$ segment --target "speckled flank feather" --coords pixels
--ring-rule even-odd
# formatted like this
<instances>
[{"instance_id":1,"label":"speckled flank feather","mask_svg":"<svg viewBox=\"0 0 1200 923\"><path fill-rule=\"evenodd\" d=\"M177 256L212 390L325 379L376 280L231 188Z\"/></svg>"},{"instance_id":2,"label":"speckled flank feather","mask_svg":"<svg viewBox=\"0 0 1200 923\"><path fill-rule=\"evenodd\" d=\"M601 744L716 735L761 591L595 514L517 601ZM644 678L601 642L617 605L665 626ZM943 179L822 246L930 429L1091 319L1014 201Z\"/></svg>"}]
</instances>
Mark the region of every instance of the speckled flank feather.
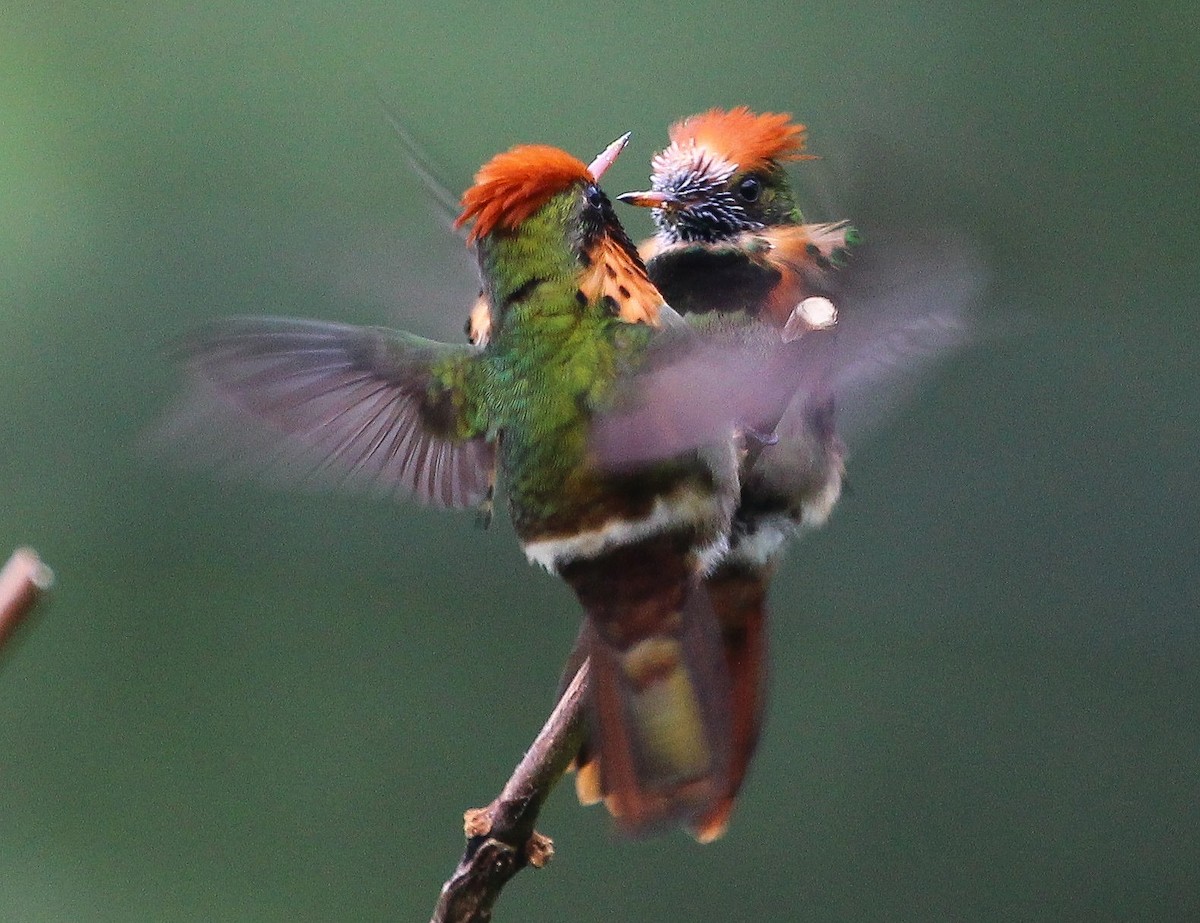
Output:
<instances>
[{"instance_id":1,"label":"speckled flank feather","mask_svg":"<svg viewBox=\"0 0 1200 923\"><path fill-rule=\"evenodd\" d=\"M580 289L590 301L602 299L611 306L615 316L628 323L643 323L658 327L660 312L665 303L663 297L646 275L645 269L631 253L608 235L603 235L589 255L593 263L580 284Z\"/></svg>"},{"instance_id":2,"label":"speckled flank feather","mask_svg":"<svg viewBox=\"0 0 1200 923\"><path fill-rule=\"evenodd\" d=\"M806 126L791 121L791 115L784 113L754 113L744 105L730 110L713 109L684 119L672 125L668 132L674 148L680 149L691 146L704 148L735 164L743 171L769 167L772 161L814 159L814 155L804 154Z\"/></svg>"},{"instance_id":3,"label":"speckled flank feather","mask_svg":"<svg viewBox=\"0 0 1200 923\"><path fill-rule=\"evenodd\" d=\"M782 328L797 305L806 297L820 292L822 282L827 274L839 265L847 248L857 242L857 233L845 222L772 227L757 233L770 246L764 257L765 262L780 273L780 279L765 302L761 314L773 325Z\"/></svg>"},{"instance_id":4,"label":"speckled flank feather","mask_svg":"<svg viewBox=\"0 0 1200 923\"><path fill-rule=\"evenodd\" d=\"M494 157L477 172L474 185L462 195L463 210L454 223L457 228L474 221L467 242L472 242L500 230L512 230L535 213L554 196L578 182L595 182L586 165L560 149L545 145L520 145Z\"/></svg>"}]
</instances>

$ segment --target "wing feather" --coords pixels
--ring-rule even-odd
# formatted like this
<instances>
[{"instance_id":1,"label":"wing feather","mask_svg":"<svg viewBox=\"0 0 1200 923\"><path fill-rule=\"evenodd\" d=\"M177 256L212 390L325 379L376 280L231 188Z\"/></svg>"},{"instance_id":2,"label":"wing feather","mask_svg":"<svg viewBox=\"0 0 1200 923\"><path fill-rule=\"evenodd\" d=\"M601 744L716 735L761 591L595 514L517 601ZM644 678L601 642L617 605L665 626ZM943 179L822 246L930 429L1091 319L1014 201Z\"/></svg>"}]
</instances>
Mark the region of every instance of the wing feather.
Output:
<instances>
[{"instance_id":1,"label":"wing feather","mask_svg":"<svg viewBox=\"0 0 1200 923\"><path fill-rule=\"evenodd\" d=\"M601 461L615 468L671 456L714 440L730 428L755 431L765 436L793 425L813 402L836 400L839 432L852 443L883 424L936 367L984 336L972 310L986 279L982 263L969 245L948 236L938 239L885 242L879 248L892 256L862 259L846 272L846 286L838 298L839 318L833 329L811 332L795 342L783 343L768 325L748 325L748 329L721 330L674 344L625 381L623 400L594 426L593 444Z\"/></svg>"},{"instance_id":2,"label":"wing feather","mask_svg":"<svg viewBox=\"0 0 1200 923\"><path fill-rule=\"evenodd\" d=\"M203 420L225 412L220 428L249 426L258 430L245 441L242 462L273 473L300 473L301 481L328 472L350 482L365 482L409 494L431 505L465 507L489 499L494 481L495 448L484 434L472 432L461 411L463 401L447 371L469 362L477 351L470 347L455 347L380 328L277 318L244 318L217 322L190 336L181 351L194 386L187 419L176 417L174 431L202 437L213 430Z\"/></svg>"}]
</instances>

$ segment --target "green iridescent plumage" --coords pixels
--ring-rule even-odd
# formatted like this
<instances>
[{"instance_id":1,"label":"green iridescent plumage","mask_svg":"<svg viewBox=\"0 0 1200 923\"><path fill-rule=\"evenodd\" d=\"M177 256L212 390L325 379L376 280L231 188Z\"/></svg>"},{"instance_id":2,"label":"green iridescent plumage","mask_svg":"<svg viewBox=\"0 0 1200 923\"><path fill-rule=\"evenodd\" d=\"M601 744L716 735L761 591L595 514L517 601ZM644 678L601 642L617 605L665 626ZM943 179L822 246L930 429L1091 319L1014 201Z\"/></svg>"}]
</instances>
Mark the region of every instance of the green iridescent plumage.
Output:
<instances>
[{"instance_id":1,"label":"green iridescent plumage","mask_svg":"<svg viewBox=\"0 0 1200 923\"><path fill-rule=\"evenodd\" d=\"M492 324L486 348L446 346L399 332L304 321L246 319L222 322L198 334L188 346L191 370L218 398L253 416L327 467L340 465L446 506L489 502L496 468L502 475L514 528L529 558L560 574L573 587L588 614L584 636L593 661L593 723L610 807L628 829L643 830L671 817L695 825L724 790L728 759L729 692L712 611L697 588L706 559L723 549L738 488L732 431L660 458L616 471L597 459L592 430L597 417L637 395L622 385L638 371L685 348L694 337L664 304L589 169L558 150L526 146L500 155L483 168L463 200Z\"/></svg>"}]
</instances>

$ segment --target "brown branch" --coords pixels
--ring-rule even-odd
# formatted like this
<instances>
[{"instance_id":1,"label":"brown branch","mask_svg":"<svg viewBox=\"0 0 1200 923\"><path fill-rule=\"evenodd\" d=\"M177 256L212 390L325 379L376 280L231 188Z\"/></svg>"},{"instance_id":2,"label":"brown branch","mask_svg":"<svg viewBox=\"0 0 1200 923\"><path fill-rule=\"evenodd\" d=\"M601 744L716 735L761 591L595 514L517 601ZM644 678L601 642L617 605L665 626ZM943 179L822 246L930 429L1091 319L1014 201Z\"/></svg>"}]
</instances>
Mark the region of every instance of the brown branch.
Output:
<instances>
[{"instance_id":1,"label":"brown branch","mask_svg":"<svg viewBox=\"0 0 1200 923\"><path fill-rule=\"evenodd\" d=\"M31 548L18 548L0 571L0 648L6 643L13 632L34 607L41 595L53 582L53 573Z\"/></svg>"},{"instance_id":2,"label":"brown branch","mask_svg":"<svg viewBox=\"0 0 1200 923\"><path fill-rule=\"evenodd\" d=\"M542 805L577 753L584 733L584 707L590 666L584 661L543 727L498 797L485 808L468 810L463 817L468 846L453 875L445 883L430 923L486 923L492 919L492 908L505 884L528 864L541 868L553 856L553 842L533 829Z\"/></svg>"}]
</instances>

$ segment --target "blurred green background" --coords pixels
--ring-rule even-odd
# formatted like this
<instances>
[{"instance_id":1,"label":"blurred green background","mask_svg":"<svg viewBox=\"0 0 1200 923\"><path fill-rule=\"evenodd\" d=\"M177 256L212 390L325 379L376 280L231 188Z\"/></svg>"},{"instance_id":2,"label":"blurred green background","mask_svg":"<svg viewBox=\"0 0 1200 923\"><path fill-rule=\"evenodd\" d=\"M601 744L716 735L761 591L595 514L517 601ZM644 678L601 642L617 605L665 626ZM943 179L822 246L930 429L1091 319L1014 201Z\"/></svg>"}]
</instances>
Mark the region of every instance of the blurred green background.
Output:
<instances>
[{"instance_id":1,"label":"blurred green background","mask_svg":"<svg viewBox=\"0 0 1200 923\"><path fill-rule=\"evenodd\" d=\"M33 544L58 573L52 601L0 657L0 918L6 921L425 920L461 849L460 811L491 799L543 719L578 617L567 589L526 565L503 518L485 533L471 519L352 494L271 490L164 463L138 447L179 386L163 347L193 324L223 313L279 313L398 325L457 341L473 281L404 162L378 97L400 113L458 190L486 157L520 140L556 143L586 158L627 128L635 139L605 182L611 192L640 187L670 120L718 104L791 111L808 124L817 162L797 167L810 217L950 226L975 238L992 272L984 315L1023 318L1016 332L961 356L850 462L853 488L827 529L796 547L775 587L773 703L766 737L729 835L706 848L675 832L643 843L615 838L605 815L558 791L540 823L560 849L548 870L520 875L500 901L499 920L1168 920L1200 915L1200 540L1197 203L1200 24L1196 3L804 3L418 4L407 2L8 4L0 16L0 547ZM645 215L622 211L636 237L650 230Z\"/></svg>"}]
</instances>

